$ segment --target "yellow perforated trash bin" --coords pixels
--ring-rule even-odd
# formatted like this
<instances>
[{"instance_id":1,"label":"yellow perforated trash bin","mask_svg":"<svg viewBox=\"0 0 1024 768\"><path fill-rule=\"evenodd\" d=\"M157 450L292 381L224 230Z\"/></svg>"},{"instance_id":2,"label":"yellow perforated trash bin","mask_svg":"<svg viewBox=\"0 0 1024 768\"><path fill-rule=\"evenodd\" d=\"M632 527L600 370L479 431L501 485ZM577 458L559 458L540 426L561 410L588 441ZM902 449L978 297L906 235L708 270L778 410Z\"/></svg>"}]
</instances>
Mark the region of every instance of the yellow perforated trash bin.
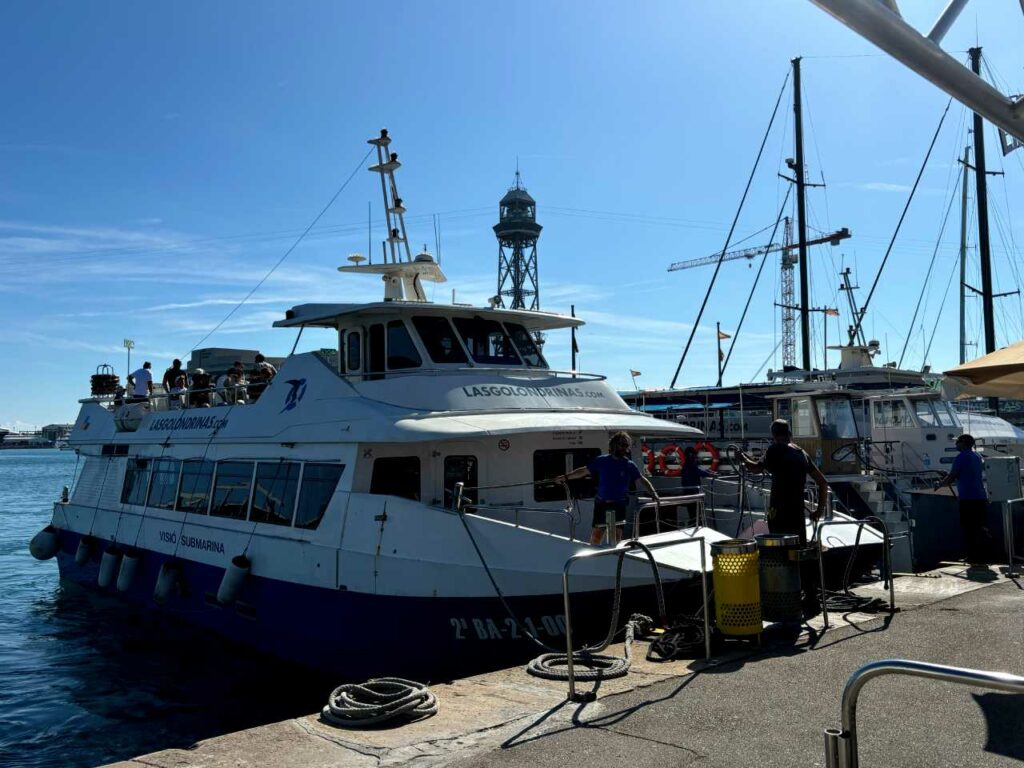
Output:
<instances>
[{"instance_id":1,"label":"yellow perforated trash bin","mask_svg":"<svg viewBox=\"0 0 1024 768\"><path fill-rule=\"evenodd\" d=\"M741 636L760 635L762 628L759 571L759 556L755 541L743 539L729 539L711 543L713 567L713 579L717 627L722 634L728 636Z\"/></svg>"}]
</instances>

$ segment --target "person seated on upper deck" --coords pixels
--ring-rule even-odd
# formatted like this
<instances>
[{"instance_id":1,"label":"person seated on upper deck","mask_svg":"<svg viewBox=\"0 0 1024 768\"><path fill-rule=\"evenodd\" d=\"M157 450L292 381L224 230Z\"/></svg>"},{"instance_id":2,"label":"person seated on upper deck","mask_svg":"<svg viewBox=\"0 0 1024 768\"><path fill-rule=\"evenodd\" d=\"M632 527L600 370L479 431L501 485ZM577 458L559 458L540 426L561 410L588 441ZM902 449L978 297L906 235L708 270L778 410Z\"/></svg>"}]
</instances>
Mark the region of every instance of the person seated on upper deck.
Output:
<instances>
[{"instance_id":1,"label":"person seated on upper deck","mask_svg":"<svg viewBox=\"0 0 1024 768\"><path fill-rule=\"evenodd\" d=\"M186 377L183 373L174 379L171 387L167 390L168 396L168 410L178 410L183 408L183 397L187 392Z\"/></svg>"},{"instance_id":2,"label":"person seated on upper deck","mask_svg":"<svg viewBox=\"0 0 1024 768\"><path fill-rule=\"evenodd\" d=\"M204 369L199 368L195 370L192 376L191 385L187 400L186 407L210 407L211 403L211 394L209 390L211 386L211 379L210 375L206 373Z\"/></svg>"},{"instance_id":3,"label":"person seated on upper deck","mask_svg":"<svg viewBox=\"0 0 1024 768\"><path fill-rule=\"evenodd\" d=\"M127 402L140 402L147 401L153 392L153 379L151 369L151 362L145 361L142 367L129 375L127 378L130 388L130 396Z\"/></svg>"},{"instance_id":4,"label":"person seated on upper deck","mask_svg":"<svg viewBox=\"0 0 1024 768\"><path fill-rule=\"evenodd\" d=\"M245 379L241 361L235 361L234 365L217 380L217 392L224 403L231 405L245 403Z\"/></svg>"},{"instance_id":5,"label":"person seated on upper deck","mask_svg":"<svg viewBox=\"0 0 1024 768\"><path fill-rule=\"evenodd\" d=\"M247 392L250 401L255 402L260 396L277 373L277 369L270 363L265 358L261 353L257 353L255 357L255 365L249 380L250 381Z\"/></svg>"},{"instance_id":6,"label":"person seated on upper deck","mask_svg":"<svg viewBox=\"0 0 1024 768\"><path fill-rule=\"evenodd\" d=\"M712 478L717 477L717 474L701 466L697 450L692 446L687 446L684 450L684 461L681 468L680 477L681 493L685 496L697 495L702 493L702 479L706 477ZM687 516L685 527L695 524L697 505L696 501L685 505Z\"/></svg>"},{"instance_id":7,"label":"person seated on upper deck","mask_svg":"<svg viewBox=\"0 0 1024 768\"><path fill-rule=\"evenodd\" d=\"M163 375L162 382L165 392L170 392L176 385L175 383L179 377L184 376L187 384L187 372L182 367L181 359L174 359L171 367L168 368Z\"/></svg>"}]
</instances>

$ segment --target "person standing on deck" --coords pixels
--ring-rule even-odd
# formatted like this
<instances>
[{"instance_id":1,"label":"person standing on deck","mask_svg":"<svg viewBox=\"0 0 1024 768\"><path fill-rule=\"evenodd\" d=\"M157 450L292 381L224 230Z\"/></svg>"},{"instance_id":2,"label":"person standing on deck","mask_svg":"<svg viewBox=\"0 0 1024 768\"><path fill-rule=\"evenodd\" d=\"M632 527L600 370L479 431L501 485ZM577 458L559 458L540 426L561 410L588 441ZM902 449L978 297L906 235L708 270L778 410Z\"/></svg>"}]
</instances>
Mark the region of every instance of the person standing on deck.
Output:
<instances>
[{"instance_id":1,"label":"person standing on deck","mask_svg":"<svg viewBox=\"0 0 1024 768\"><path fill-rule=\"evenodd\" d=\"M684 450L684 461L681 468L680 477L681 493L685 496L691 496L702 494L702 478L717 478L717 474L701 466L697 450L692 446L687 446ZM693 526L696 520L697 502L685 504L687 519L685 527Z\"/></svg>"},{"instance_id":2,"label":"person standing on deck","mask_svg":"<svg viewBox=\"0 0 1024 768\"><path fill-rule=\"evenodd\" d=\"M594 459L587 465L553 479L558 483L597 475L598 487L594 502L593 525L590 544L596 545L600 543L603 536L601 521L605 520L606 512L613 511L615 515L616 530L614 536L615 543L622 539L622 528L625 523L629 490L632 482L639 480L646 486L653 499L658 500L658 494L649 479L642 474L636 465L629 457L632 441L627 432L618 432L609 440L609 452ZM612 541L612 535L610 531L608 540Z\"/></svg>"},{"instance_id":3,"label":"person standing on deck","mask_svg":"<svg viewBox=\"0 0 1024 768\"><path fill-rule=\"evenodd\" d=\"M130 386L130 397L129 402L147 401L153 392L153 378L151 370L151 362L145 361L142 367L128 376L128 382Z\"/></svg>"},{"instance_id":4,"label":"person standing on deck","mask_svg":"<svg viewBox=\"0 0 1024 768\"><path fill-rule=\"evenodd\" d=\"M943 486L951 486L956 480L959 502L960 524L967 562L971 565L981 564L983 560L983 540L988 533L985 523L987 513L988 495L984 481L982 457L974 451L975 441L972 435L964 433L957 437L955 444L959 452L951 466L950 472L935 485L937 489Z\"/></svg>"}]
</instances>

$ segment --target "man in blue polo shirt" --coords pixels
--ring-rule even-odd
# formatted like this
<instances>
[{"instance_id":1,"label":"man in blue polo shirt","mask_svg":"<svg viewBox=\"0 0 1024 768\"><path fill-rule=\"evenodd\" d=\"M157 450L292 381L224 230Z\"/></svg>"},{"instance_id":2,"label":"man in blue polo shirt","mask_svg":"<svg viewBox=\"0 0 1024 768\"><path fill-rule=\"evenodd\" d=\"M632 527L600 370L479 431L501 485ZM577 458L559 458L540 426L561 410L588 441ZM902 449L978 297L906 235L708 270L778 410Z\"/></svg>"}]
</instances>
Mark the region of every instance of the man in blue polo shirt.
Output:
<instances>
[{"instance_id":1,"label":"man in blue polo shirt","mask_svg":"<svg viewBox=\"0 0 1024 768\"><path fill-rule=\"evenodd\" d=\"M962 536L966 551L966 559L971 565L981 563L983 559L983 539L987 532L985 524L987 514L988 496L984 482L982 458L974 451L975 440L971 434L963 433L956 439L956 446L959 452L952 464L950 472L936 484L937 488L945 485L950 486L956 480Z\"/></svg>"},{"instance_id":2,"label":"man in blue polo shirt","mask_svg":"<svg viewBox=\"0 0 1024 768\"><path fill-rule=\"evenodd\" d=\"M602 525L608 511L614 511L616 522L615 542L621 540L631 482L639 480L646 486L653 499L658 499L658 494L648 478L643 475L629 456L632 443L630 436L624 432L618 432L609 440L609 453L596 457L586 466L554 479L560 482L592 476L597 476L598 485L594 503L593 524L591 544L599 544L603 536Z\"/></svg>"}]
</instances>

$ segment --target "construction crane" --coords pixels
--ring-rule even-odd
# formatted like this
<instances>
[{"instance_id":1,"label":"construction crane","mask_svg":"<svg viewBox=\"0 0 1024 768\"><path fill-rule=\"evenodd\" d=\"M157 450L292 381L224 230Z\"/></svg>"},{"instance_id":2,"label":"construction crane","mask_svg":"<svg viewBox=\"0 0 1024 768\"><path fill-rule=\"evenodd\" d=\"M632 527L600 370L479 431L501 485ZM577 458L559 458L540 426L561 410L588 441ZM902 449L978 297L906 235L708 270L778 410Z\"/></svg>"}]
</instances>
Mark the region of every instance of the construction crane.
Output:
<instances>
[{"instance_id":1,"label":"construction crane","mask_svg":"<svg viewBox=\"0 0 1024 768\"><path fill-rule=\"evenodd\" d=\"M796 363L796 308L793 269L799 259L794 250L796 245L792 241L790 218L786 217L784 221L784 240L782 244L772 243L762 246L714 254L706 257L672 263L667 271L675 271L714 264L720 262L742 259L750 260L766 254L781 251L781 302L783 339L782 344L784 367L795 367ZM843 228L834 232L806 241L807 246L828 243L835 246L845 239L852 237L849 228Z\"/></svg>"}]
</instances>

